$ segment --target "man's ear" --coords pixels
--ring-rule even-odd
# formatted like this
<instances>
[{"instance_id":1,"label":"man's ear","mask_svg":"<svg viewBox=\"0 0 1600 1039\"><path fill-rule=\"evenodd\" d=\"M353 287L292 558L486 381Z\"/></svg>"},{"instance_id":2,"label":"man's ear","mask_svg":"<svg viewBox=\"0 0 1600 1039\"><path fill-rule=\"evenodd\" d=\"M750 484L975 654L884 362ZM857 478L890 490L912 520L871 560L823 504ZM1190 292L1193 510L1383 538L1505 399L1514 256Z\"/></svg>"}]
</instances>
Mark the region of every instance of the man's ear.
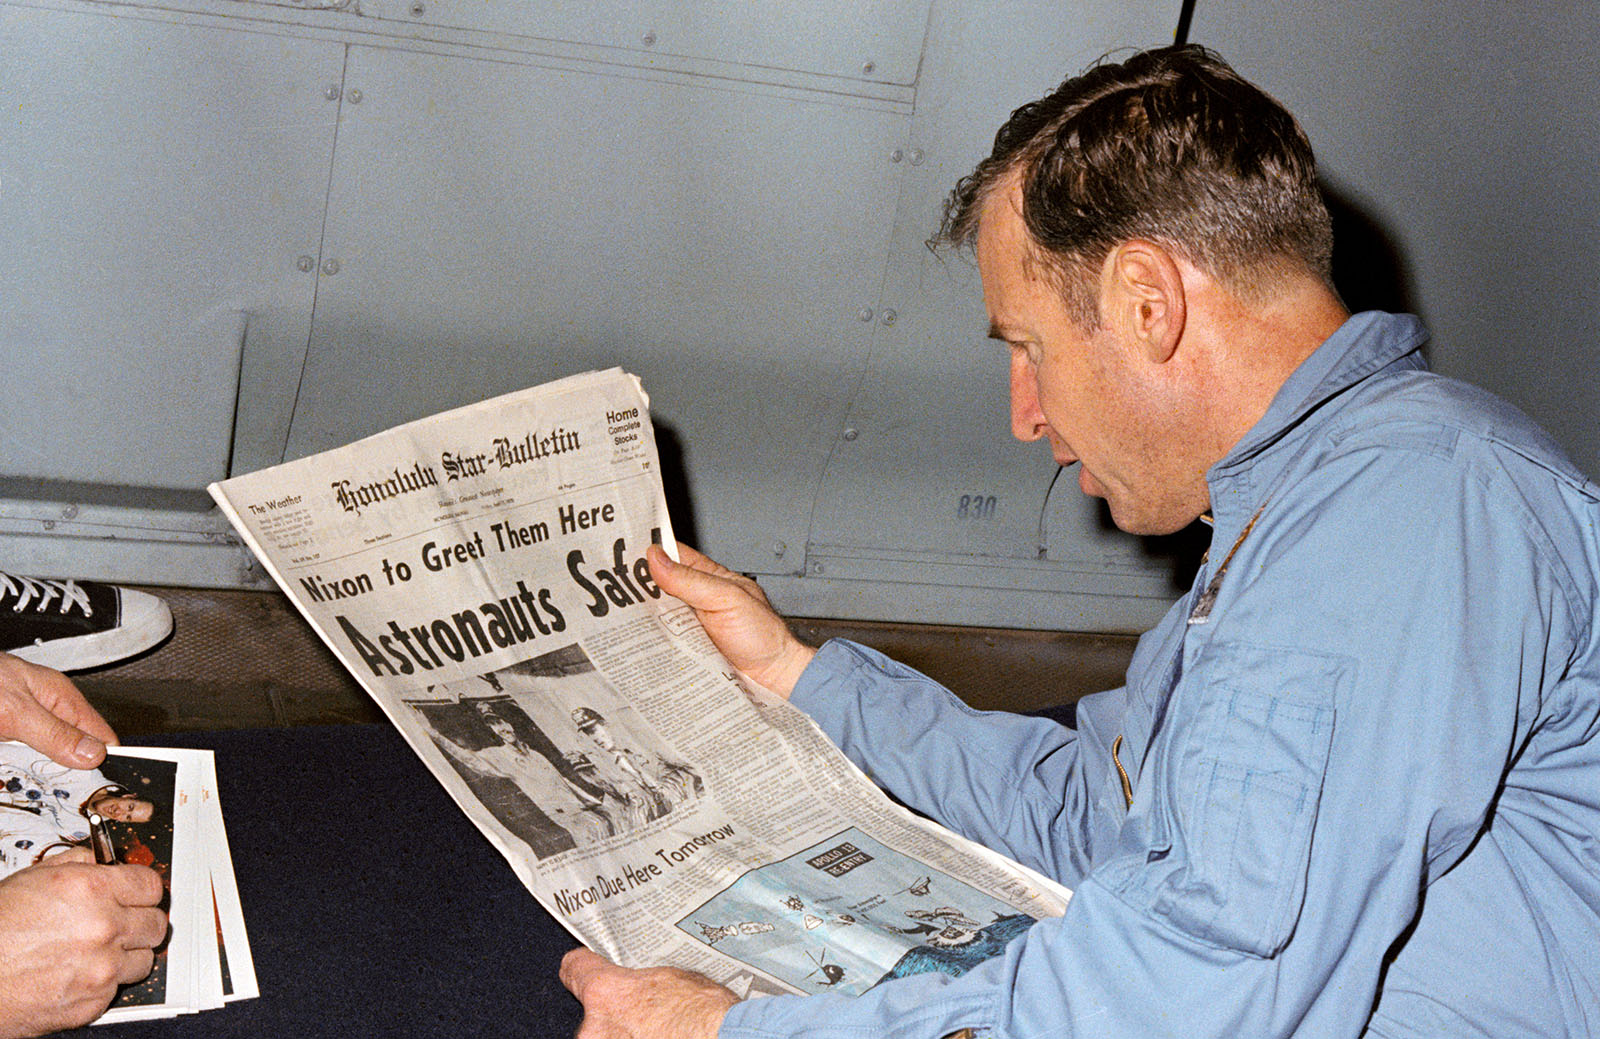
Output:
<instances>
[{"instance_id":1,"label":"man's ear","mask_svg":"<svg viewBox=\"0 0 1600 1039\"><path fill-rule=\"evenodd\" d=\"M1166 363L1176 352L1184 332L1186 317L1186 292L1181 272L1168 251L1155 243L1136 239L1122 243L1111 252L1104 271L1108 318L1115 329L1137 346L1151 363Z\"/></svg>"}]
</instances>

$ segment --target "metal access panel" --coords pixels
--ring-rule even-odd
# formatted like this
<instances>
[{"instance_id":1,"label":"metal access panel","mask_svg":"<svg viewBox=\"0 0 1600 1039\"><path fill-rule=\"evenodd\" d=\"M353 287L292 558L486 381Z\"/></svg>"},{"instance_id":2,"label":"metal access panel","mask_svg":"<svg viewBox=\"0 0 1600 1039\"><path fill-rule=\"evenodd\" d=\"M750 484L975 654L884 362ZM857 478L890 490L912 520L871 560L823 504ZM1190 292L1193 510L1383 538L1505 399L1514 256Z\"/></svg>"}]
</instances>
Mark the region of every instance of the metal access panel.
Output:
<instances>
[{"instance_id":1,"label":"metal access panel","mask_svg":"<svg viewBox=\"0 0 1600 1039\"><path fill-rule=\"evenodd\" d=\"M657 424L679 451L694 513L679 522L742 569L776 560L798 571L818 480L865 362L883 270L899 186L893 151L904 148L911 114L907 104L702 80L663 81L634 69L577 69L360 47L351 49L329 205L324 268L305 373L287 444L289 457L312 453L409 419L588 368L620 365L642 376Z\"/></svg>"},{"instance_id":2,"label":"metal access panel","mask_svg":"<svg viewBox=\"0 0 1600 1039\"><path fill-rule=\"evenodd\" d=\"M1169 562L1115 531L1039 448L1009 439L1004 356L990 343L971 263L925 249L948 188L981 157L1006 114L1110 49L1168 40L1180 0L990 3L972 0L781 3L530 4L441 0L150 0L109 9L85 0L3 0L7 89L45 98L10 140L0 201L20 182L44 200L5 241L31 260L5 268L4 340L11 355L48 358L26 388L36 410L12 416L0 457L0 566L158 583L265 584L215 515L191 511L206 481L331 447L409 419L588 368L623 365L643 377L685 507L675 525L731 567L760 575L779 608L796 615L1096 630L1141 629L1173 595ZM52 70L63 63L99 91L48 98ZM50 457L52 411L76 409L69 450ZM74 189L37 187L63 166Z\"/></svg>"},{"instance_id":3,"label":"metal access panel","mask_svg":"<svg viewBox=\"0 0 1600 1039\"><path fill-rule=\"evenodd\" d=\"M846 91L853 81L910 85L915 80L930 0L857 0L851 3L781 0L597 0L581 3L531 3L526 0L360 0L363 15L398 22L489 31L510 36L579 44L669 63L686 59L837 77Z\"/></svg>"},{"instance_id":4,"label":"metal access panel","mask_svg":"<svg viewBox=\"0 0 1600 1039\"><path fill-rule=\"evenodd\" d=\"M342 61L339 47L300 40L275 39L130 17L0 6L0 345L7 399L0 411L0 498L21 479L122 487L198 490L227 471L242 345L248 335L262 347L303 352L313 280L296 268L297 255L316 254L335 114L321 96Z\"/></svg>"},{"instance_id":5,"label":"metal access panel","mask_svg":"<svg viewBox=\"0 0 1600 1039\"><path fill-rule=\"evenodd\" d=\"M1173 560L1145 543L1116 531L1098 504L1078 491L1075 469L1060 473L1043 444L1020 444L1010 436L1006 350L986 337L988 325L974 263L963 254L932 254L924 243L939 228L946 194L991 149L994 134L1015 107L1033 100L1115 48L1167 44L1180 14L1176 0L1144 0L1118 4L958 4L936 8L924 56L896 230L869 365L834 441L812 520L807 580L766 582L800 611L814 615L1076 630L1139 630L1154 622L1175 595Z\"/></svg>"}]
</instances>

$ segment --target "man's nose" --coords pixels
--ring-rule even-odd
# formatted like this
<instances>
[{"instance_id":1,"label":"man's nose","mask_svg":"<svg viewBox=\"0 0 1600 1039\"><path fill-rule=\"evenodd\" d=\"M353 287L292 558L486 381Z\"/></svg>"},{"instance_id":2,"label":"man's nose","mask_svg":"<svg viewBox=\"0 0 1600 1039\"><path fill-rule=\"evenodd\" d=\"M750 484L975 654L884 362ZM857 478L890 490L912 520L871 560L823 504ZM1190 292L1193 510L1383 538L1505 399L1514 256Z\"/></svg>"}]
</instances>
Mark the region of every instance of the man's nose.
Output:
<instances>
[{"instance_id":1,"label":"man's nose","mask_svg":"<svg viewBox=\"0 0 1600 1039\"><path fill-rule=\"evenodd\" d=\"M1012 433L1019 441L1029 442L1041 439L1048 427L1038 400L1036 370L1025 354L1020 350L1013 353L1010 369L1010 393Z\"/></svg>"}]
</instances>

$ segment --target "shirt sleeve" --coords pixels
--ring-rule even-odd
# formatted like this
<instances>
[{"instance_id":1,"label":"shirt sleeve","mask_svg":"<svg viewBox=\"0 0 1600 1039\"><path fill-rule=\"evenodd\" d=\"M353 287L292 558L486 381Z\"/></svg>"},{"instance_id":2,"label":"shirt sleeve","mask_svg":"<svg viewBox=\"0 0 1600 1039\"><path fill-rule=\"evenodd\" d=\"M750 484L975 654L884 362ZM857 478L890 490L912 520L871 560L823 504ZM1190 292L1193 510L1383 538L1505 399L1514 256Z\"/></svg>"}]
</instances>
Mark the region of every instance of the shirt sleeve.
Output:
<instances>
[{"instance_id":1,"label":"shirt sleeve","mask_svg":"<svg viewBox=\"0 0 1600 1039\"><path fill-rule=\"evenodd\" d=\"M1372 1012L1384 964L1414 924L1427 891L1479 844L1515 753L1529 739L1542 708L1544 676L1560 672L1572 650L1573 602L1530 511L1480 468L1458 465L1453 439L1436 431L1411 439L1390 430L1383 450L1351 449L1331 458L1269 509L1234 562L1209 622L1186 639L1165 722L1136 756L1136 796L1110 843L1091 833L1089 862L1074 857L1074 822L1095 815L1082 741L1031 721L985 716L928 690L928 682L853 646L826 646L795 698L866 771L915 807L1052 875L1078 878L1065 916L1034 925L996 957L958 978L926 975L888 982L858 997L774 997L736 1005L720 1033L727 1039L820 1035L932 1039L966 1027L1002 1036L1359 1036ZM1494 914L1463 915L1446 926L1495 948Z\"/></svg>"},{"instance_id":2,"label":"shirt sleeve","mask_svg":"<svg viewBox=\"0 0 1600 1039\"><path fill-rule=\"evenodd\" d=\"M912 808L1071 887L1084 874L1093 855L1099 805L1110 793L1103 775L1109 771L1109 751L1096 740L1098 711L1082 709L1080 729L1071 729L1048 719L974 710L931 679L868 648L840 639L825 644L802 676L791 697L867 775ZM1120 691L1097 695L1098 699L1120 699Z\"/></svg>"}]
</instances>

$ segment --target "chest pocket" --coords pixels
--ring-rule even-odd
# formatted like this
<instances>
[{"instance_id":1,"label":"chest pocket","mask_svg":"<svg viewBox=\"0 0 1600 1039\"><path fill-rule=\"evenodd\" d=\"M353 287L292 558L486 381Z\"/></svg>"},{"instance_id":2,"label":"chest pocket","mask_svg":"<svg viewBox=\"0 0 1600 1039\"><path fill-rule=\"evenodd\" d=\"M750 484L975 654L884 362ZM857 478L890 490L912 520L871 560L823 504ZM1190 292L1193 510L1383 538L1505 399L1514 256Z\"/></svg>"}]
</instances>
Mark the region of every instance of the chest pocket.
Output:
<instances>
[{"instance_id":1,"label":"chest pocket","mask_svg":"<svg viewBox=\"0 0 1600 1039\"><path fill-rule=\"evenodd\" d=\"M1233 644L1208 647L1175 703L1162 780L1172 854L1150 863L1144 879L1151 912L1202 942L1262 957L1277 954L1291 937L1304 901L1310 849L1334 728L1336 694L1352 666L1339 658Z\"/></svg>"}]
</instances>

